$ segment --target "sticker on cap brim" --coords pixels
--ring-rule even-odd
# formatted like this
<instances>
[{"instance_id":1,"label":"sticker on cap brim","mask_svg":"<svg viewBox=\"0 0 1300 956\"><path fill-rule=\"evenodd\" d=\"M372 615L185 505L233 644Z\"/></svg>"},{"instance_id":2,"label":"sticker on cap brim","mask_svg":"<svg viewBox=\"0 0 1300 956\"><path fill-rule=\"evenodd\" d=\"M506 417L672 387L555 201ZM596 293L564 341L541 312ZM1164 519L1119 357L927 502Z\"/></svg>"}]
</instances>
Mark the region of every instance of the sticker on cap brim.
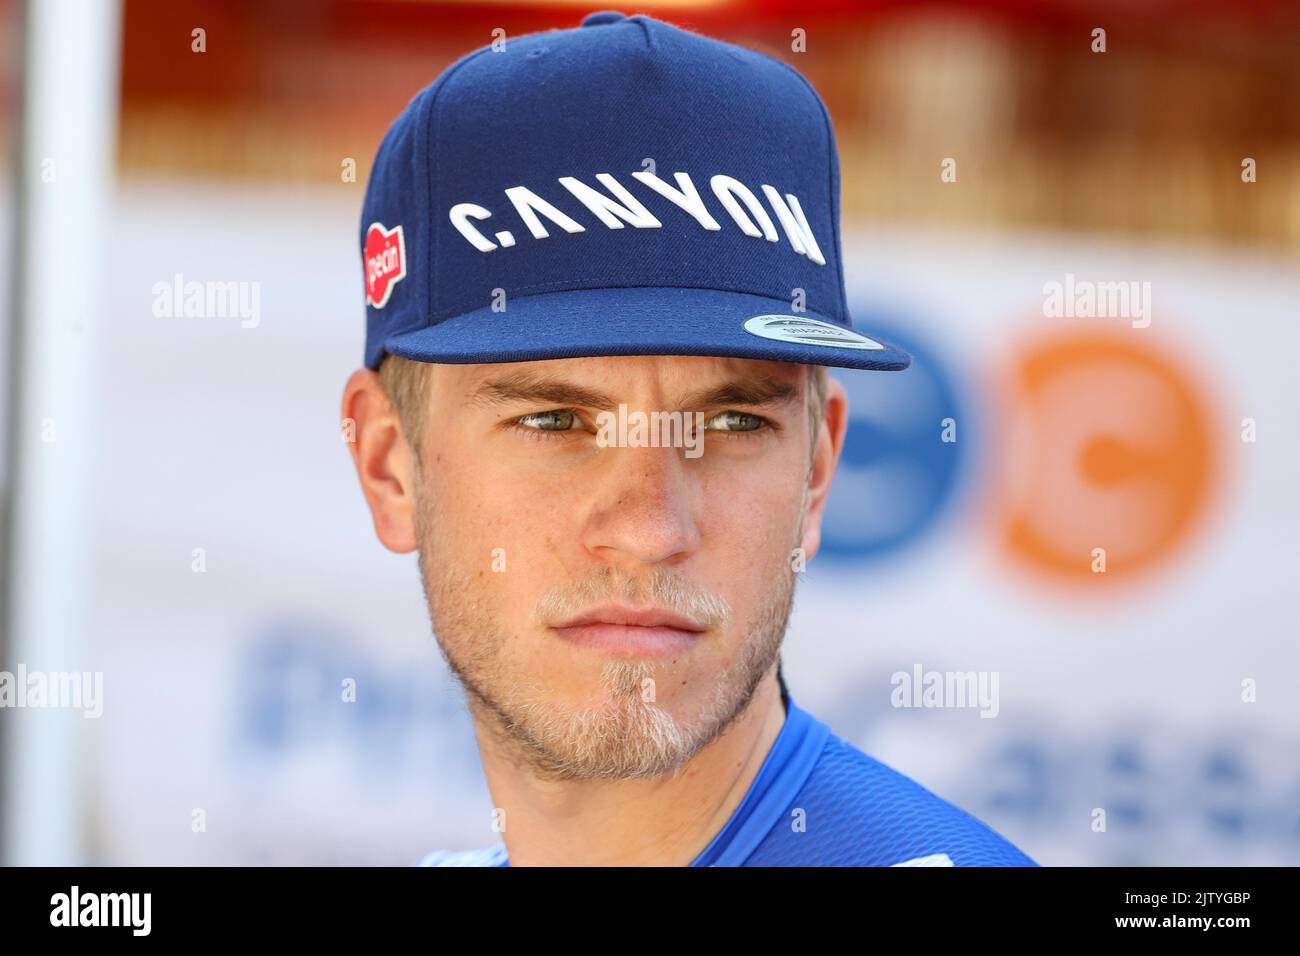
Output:
<instances>
[{"instance_id":1,"label":"sticker on cap brim","mask_svg":"<svg viewBox=\"0 0 1300 956\"><path fill-rule=\"evenodd\" d=\"M752 334L765 338L792 343L840 348L872 350L885 349L884 345L854 331L834 324L804 317L789 315L760 315L748 319L744 324L744 329Z\"/></svg>"}]
</instances>

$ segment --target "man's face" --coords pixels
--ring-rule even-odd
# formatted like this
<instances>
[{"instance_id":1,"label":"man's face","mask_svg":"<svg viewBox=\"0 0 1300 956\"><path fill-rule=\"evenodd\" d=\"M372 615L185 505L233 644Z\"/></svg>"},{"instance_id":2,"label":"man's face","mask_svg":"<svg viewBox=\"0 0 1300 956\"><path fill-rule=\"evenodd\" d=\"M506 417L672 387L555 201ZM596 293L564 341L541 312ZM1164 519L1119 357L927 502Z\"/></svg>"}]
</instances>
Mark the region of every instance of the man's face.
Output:
<instances>
[{"instance_id":1,"label":"man's face","mask_svg":"<svg viewBox=\"0 0 1300 956\"><path fill-rule=\"evenodd\" d=\"M843 394L835 383L817 462L812 462L806 368L796 364L725 358L627 356L433 368L412 508L423 580L439 645L489 727L541 774L563 778L658 776L675 770L742 712L759 682L774 666L791 607L799 548L815 552L822 505L842 436ZM609 446L600 413L618 414L620 402L630 413L677 412L704 425L702 446L682 447Z\"/></svg>"}]
</instances>

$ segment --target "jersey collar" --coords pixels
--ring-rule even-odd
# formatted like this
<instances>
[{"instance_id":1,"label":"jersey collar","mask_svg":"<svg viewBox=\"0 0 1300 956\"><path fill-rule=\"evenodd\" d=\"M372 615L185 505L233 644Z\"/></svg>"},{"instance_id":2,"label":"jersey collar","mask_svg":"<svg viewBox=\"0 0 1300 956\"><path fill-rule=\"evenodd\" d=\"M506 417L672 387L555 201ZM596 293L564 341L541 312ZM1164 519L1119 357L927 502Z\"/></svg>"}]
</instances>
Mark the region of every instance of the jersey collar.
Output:
<instances>
[{"instance_id":1,"label":"jersey collar","mask_svg":"<svg viewBox=\"0 0 1300 956\"><path fill-rule=\"evenodd\" d=\"M787 696L787 713L783 726L748 791L726 824L690 865L695 866L738 866L744 863L775 825L785 824L783 815L796 798L817 762L830 731L828 726L797 705L792 696Z\"/></svg>"},{"instance_id":2,"label":"jersey collar","mask_svg":"<svg viewBox=\"0 0 1300 956\"><path fill-rule=\"evenodd\" d=\"M779 825L786 810L795 800L818 760L830 731L826 724L798 706L787 690L785 721L759 771L742 800L725 825L689 866L742 866L775 825ZM497 859L489 865L504 867L510 866L503 845L498 845Z\"/></svg>"}]
</instances>

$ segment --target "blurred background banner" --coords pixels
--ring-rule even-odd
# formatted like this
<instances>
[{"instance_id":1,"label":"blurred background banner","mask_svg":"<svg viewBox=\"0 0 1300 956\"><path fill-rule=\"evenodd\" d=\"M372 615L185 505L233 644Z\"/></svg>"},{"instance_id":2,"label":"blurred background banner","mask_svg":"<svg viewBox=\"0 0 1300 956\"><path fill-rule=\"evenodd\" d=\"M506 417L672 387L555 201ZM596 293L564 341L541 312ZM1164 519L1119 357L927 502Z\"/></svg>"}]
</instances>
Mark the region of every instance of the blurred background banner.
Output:
<instances>
[{"instance_id":1,"label":"blurred background banner","mask_svg":"<svg viewBox=\"0 0 1300 956\"><path fill-rule=\"evenodd\" d=\"M1300 452L1300 8L1289 2L679 2L626 7L769 53L800 69L828 103L840 148L846 275L856 321L916 356L898 377L839 370L854 416L828 511L825 545L801 584L783 659L793 695L850 741L990 823L1042 864L1300 864L1300 651L1294 606ZM0 229L6 297L4 490L9 501L1 674L46 668L102 675L102 713L90 718L32 706L0 708L4 862L173 863L411 863L430 850L492 843L490 807L465 706L430 633L414 557L391 555L376 542L339 430L338 403L346 376L361 363L365 321L356 234L369 165L387 124L450 61L493 40L577 24L593 4L382 2L96 2L55 68L38 47L40 18L13 0L0 0ZM937 708L907 690L935 672L975 672L997 683L992 707ZM42 441L50 407L21 384L48 380L88 425ZM83 351L42 366L41 332L72 314L84 323ZM51 182L40 178L58 123L21 111L27 102L82 132ZM186 308L193 282L222 286L223 309Z\"/></svg>"}]
</instances>

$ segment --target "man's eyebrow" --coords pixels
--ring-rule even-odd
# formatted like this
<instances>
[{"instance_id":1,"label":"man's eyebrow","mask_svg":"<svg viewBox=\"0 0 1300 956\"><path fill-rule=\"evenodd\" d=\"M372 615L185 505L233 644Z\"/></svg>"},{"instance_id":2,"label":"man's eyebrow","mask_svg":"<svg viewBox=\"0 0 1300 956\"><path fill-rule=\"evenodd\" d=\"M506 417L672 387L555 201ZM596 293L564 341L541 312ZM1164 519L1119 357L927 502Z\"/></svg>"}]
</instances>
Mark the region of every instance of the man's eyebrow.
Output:
<instances>
[{"instance_id":1,"label":"man's eyebrow","mask_svg":"<svg viewBox=\"0 0 1300 956\"><path fill-rule=\"evenodd\" d=\"M470 404L498 405L514 402L544 402L560 406L590 407L604 409L613 409L618 403L603 393L571 382L534 373L522 372L509 374L484 382L470 397Z\"/></svg>"},{"instance_id":2,"label":"man's eyebrow","mask_svg":"<svg viewBox=\"0 0 1300 956\"><path fill-rule=\"evenodd\" d=\"M544 402L558 406L612 409L619 404L615 399L601 392L566 380L529 372L508 374L482 383L469 399L470 404L495 405L517 402ZM685 409L699 409L723 406L763 406L797 402L800 398L800 390L795 385L763 377L747 377L728 381L690 393L683 398L679 407Z\"/></svg>"},{"instance_id":3,"label":"man's eyebrow","mask_svg":"<svg viewBox=\"0 0 1300 956\"><path fill-rule=\"evenodd\" d=\"M688 409L698 409L725 406L764 406L797 402L800 398L800 390L794 385L764 377L736 379L689 394L682 400L682 407Z\"/></svg>"}]
</instances>

